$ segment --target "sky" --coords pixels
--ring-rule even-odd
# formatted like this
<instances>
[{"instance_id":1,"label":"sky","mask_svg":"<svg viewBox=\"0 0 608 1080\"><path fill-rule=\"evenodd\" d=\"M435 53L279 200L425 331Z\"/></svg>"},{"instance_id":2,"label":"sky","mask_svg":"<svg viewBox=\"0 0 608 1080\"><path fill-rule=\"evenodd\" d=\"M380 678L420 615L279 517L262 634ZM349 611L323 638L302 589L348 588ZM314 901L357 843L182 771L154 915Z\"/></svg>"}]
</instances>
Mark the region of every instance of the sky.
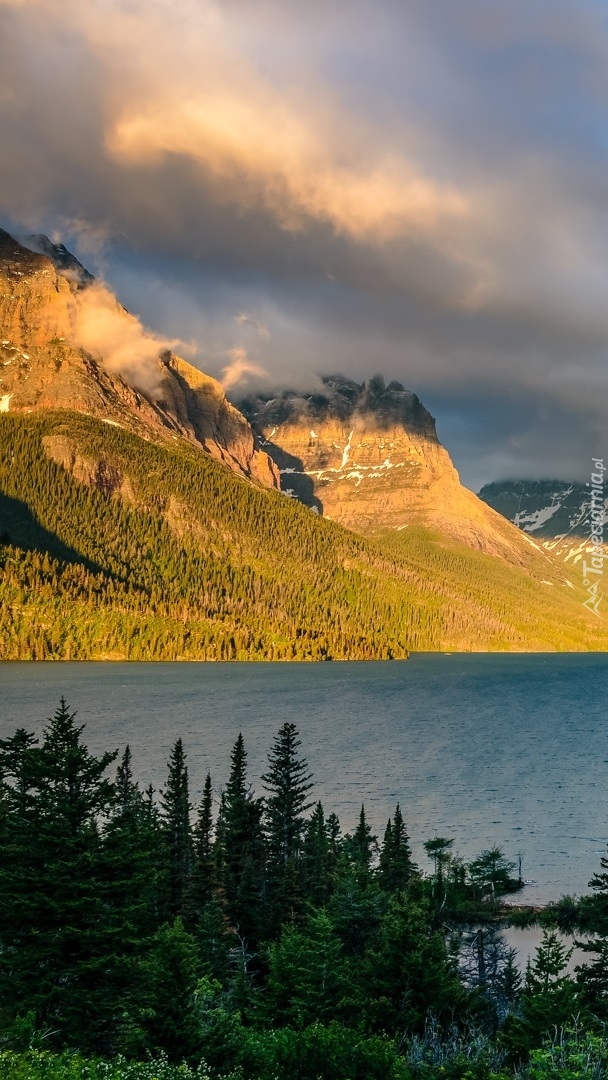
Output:
<instances>
[{"instance_id":1,"label":"sky","mask_svg":"<svg viewBox=\"0 0 608 1080\"><path fill-rule=\"evenodd\" d=\"M188 360L221 379L234 400L253 388L313 389L322 374L340 372L362 381L379 372L415 391L437 419L438 432L468 487L516 477L588 478L592 458L608 454L608 6L596 0L236 0L0 0L0 224L14 233L41 231L67 244L154 336L177 342Z\"/></svg>"}]
</instances>

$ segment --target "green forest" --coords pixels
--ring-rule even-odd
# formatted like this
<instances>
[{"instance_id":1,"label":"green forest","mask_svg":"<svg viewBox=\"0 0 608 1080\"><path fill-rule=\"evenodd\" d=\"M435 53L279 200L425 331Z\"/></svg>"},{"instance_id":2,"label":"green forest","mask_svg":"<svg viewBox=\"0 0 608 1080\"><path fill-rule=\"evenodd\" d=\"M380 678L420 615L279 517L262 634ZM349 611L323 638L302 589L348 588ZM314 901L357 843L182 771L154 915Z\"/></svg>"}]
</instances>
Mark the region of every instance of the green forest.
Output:
<instances>
[{"instance_id":1,"label":"green forest","mask_svg":"<svg viewBox=\"0 0 608 1080\"><path fill-rule=\"evenodd\" d=\"M413 650L608 649L608 635L601 621L585 610L575 588L545 588L540 579L550 573L562 580L565 573L531 548L527 565L514 566L418 528L368 540L318 516L295 500L238 476L183 439L161 446L97 419L74 412L47 412L0 416L0 659L276 660L400 659Z\"/></svg>"},{"instance_id":2,"label":"green forest","mask_svg":"<svg viewBox=\"0 0 608 1080\"><path fill-rule=\"evenodd\" d=\"M546 913L542 944L523 975L499 934L503 898L522 884L501 850L492 847L467 863L458 856L455 837L424 837L425 868L414 863L405 810L399 804L377 835L362 805L355 830L345 834L335 813L314 798L314 784L295 725L284 722L270 747L259 793L250 784L244 740L238 736L223 778L207 777L199 805L191 805L186 749L180 738L172 746L161 791L141 787L129 747L92 756L77 718L63 698L39 738L22 728L0 743L0 1075L11 1080L276 1080L536 1080L604 1077L608 1071L608 859L603 859L589 896L578 902L565 900ZM590 961L568 974L569 955L555 929L563 924L595 933L586 945Z\"/></svg>"}]
</instances>

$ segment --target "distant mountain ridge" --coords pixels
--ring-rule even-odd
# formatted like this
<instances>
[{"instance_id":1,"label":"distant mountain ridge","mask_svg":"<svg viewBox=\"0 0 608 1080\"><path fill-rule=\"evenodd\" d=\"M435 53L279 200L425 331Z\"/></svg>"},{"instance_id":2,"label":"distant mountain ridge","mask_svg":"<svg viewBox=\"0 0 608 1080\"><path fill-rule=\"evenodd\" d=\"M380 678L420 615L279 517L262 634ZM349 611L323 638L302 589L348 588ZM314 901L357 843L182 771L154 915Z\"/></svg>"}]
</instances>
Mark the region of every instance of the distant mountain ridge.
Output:
<instances>
[{"instance_id":1,"label":"distant mountain ridge","mask_svg":"<svg viewBox=\"0 0 608 1080\"><path fill-rule=\"evenodd\" d=\"M520 528L535 538L551 539L588 539L591 529L590 515L591 505L589 486L577 481L543 480L509 480L487 484L479 491L479 497Z\"/></svg>"}]
</instances>

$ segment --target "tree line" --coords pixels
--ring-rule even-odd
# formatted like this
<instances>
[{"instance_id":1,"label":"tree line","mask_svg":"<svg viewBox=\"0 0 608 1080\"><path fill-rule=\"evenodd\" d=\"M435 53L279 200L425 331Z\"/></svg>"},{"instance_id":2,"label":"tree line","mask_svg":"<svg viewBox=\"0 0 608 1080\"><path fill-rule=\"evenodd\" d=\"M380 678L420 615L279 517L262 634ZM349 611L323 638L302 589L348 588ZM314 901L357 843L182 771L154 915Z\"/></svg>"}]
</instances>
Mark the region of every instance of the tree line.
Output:
<instances>
[{"instance_id":1,"label":"tree line","mask_svg":"<svg viewBox=\"0 0 608 1080\"><path fill-rule=\"evenodd\" d=\"M355 830L343 834L338 817L313 798L313 781L293 723L284 723L272 744L259 796L248 779L246 746L240 734L233 748L226 784L217 789L208 775L199 805L191 804L187 760L181 739L173 745L162 790L140 787L129 748L93 756L83 740L83 730L63 699L39 739L22 728L0 743L0 1042L7 1064L66 1061L66 1054L133 1064L151 1057L169 1070L180 1065L211 1077L239 1075L246 1080L270 1080L277 1075L312 1080L318 1078L501 1077L530 1066L535 1054L556 1055L545 1043L556 1029L570 1047L599 1040L608 1015L608 876L599 873L594 882L594 925L601 935L587 946L594 958L574 976L567 974L567 951L551 929L524 977L498 938L493 919L506 892L518 888L512 864L494 847L467 864L456 855L452 837L432 837L424 845L432 867L427 874L416 865L400 804L377 839L362 806Z\"/></svg>"}]
</instances>

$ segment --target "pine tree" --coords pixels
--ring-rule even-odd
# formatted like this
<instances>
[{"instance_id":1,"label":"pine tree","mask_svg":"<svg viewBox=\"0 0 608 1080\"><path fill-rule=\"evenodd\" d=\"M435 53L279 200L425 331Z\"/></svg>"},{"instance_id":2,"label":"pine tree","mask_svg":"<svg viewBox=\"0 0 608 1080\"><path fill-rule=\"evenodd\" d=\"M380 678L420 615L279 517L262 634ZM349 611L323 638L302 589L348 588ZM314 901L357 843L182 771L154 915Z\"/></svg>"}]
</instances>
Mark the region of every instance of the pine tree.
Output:
<instances>
[{"instance_id":1,"label":"pine tree","mask_svg":"<svg viewBox=\"0 0 608 1080\"><path fill-rule=\"evenodd\" d=\"M279 940L270 947L270 967L264 1005L273 1024L287 1024L300 1028L316 1023L327 1023L336 1018L341 1000L348 991L347 972L343 948L326 911L312 912L301 929L288 922L283 929Z\"/></svg>"},{"instance_id":2,"label":"pine tree","mask_svg":"<svg viewBox=\"0 0 608 1080\"><path fill-rule=\"evenodd\" d=\"M239 734L231 755L231 770L225 792L220 833L222 848L217 853L223 869L223 895L227 913L233 929L252 946L259 938L262 928L262 908L264 885L264 843L262 831L262 809L260 800L256 799L249 789L246 772L247 757L243 737Z\"/></svg>"},{"instance_id":3,"label":"pine tree","mask_svg":"<svg viewBox=\"0 0 608 1080\"><path fill-rule=\"evenodd\" d=\"M407 893L393 894L381 923L374 946L368 950L364 964L364 975L366 979L368 1020L373 1028L390 1032L421 1031L431 1010L436 1019L455 1018L466 997L456 973L455 966L447 954L445 936L442 930L434 931L426 907L412 901Z\"/></svg>"},{"instance_id":4,"label":"pine tree","mask_svg":"<svg viewBox=\"0 0 608 1080\"><path fill-rule=\"evenodd\" d=\"M406 888L413 876L417 873L417 869L412 859L412 854L408 837L399 804L397 804L393 821L388 822L379 859L379 877L382 887L387 891L392 892Z\"/></svg>"},{"instance_id":5,"label":"pine tree","mask_svg":"<svg viewBox=\"0 0 608 1080\"><path fill-rule=\"evenodd\" d=\"M211 777L207 773L203 795L193 833L193 868L186 900L186 918L190 926L195 926L205 907L212 898L215 874L213 846L213 799Z\"/></svg>"},{"instance_id":6,"label":"pine tree","mask_svg":"<svg viewBox=\"0 0 608 1080\"><path fill-rule=\"evenodd\" d=\"M572 951L565 948L555 932L545 930L533 963L528 965L523 991L520 998L520 1014L508 1016L503 1032L504 1041L515 1055L525 1055L534 1047L539 1046L550 1033L573 1024L581 1011L581 993L574 980L567 975L567 967Z\"/></svg>"},{"instance_id":7,"label":"pine tree","mask_svg":"<svg viewBox=\"0 0 608 1080\"><path fill-rule=\"evenodd\" d=\"M166 786L161 795L162 826L165 838L168 905L169 914L173 917L182 911L192 872L193 852L190 812L188 773L182 740L178 738L172 750L168 766L168 774Z\"/></svg>"},{"instance_id":8,"label":"pine tree","mask_svg":"<svg viewBox=\"0 0 608 1080\"><path fill-rule=\"evenodd\" d=\"M113 930L115 952L118 962L114 991L116 1010L121 1019L117 1022L110 1049L136 1053L140 1047L140 1014L145 1005L145 988L142 983L141 957L147 951L149 940L157 929L163 896L161 881L164 867L164 845L157 811L150 790L145 797L133 777L131 750L127 745L116 773L116 800L103 835L104 878L107 885L108 918Z\"/></svg>"},{"instance_id":9,"label":"pine tree","mask_svg":"<svg viewBox=\"0 0 608 1080\"><path fill-rule=\"evenodd\" d=\"M4 781L3 788L9 811L5 823L9 840L0 872L0 998L5 1008L17 1007L35 1012L38 1026L52 1028L58 1039L86 1049L105 1046L113 1031L114 991L117 975L113 920L99 826L108 818L114 803L114 787L104 776L116 753L93 757L81 740L82 732L63 697L38 746L21 734L2 746L2 777L10 770L15 786Z\"/></svg>"},{"instance_id":10,"label":"pine tree","mask_svg":"<svg viewBox=\"0 0 608 1080\"><path fill-rule=\"evenodd\" d=\"M346 851L349 858L362 880L368 878L371 870L372 860L377 847L377 837L373 834L366 818L365 809L362 804L356 831L347 838Z\"/></svg>"},{"instance_id":11,"label":"pine tree","mask_svg":"<svg viewBox=\"0 0 608 1080\"><path fill-rule=\"evenodd\" d=\"M164 1051L172 1062L194 1061L201 1056L201 1028L195 997L197 982L201 973L196 942L184 927L179 917L171 924L165 925L157 932L145 965L148 1012L152 1014L146 1025L148 1033L148 1046L153 1052Z\"/></svg>"},{"instance_id":12,"label":"pine tree","mask_svg":"<svg viewBox=\"0 0 608 1080\"><path fill-rule=\"evenodd\" d=\"M298 751L301 745L295 724L285 723L278 732L269 755L268 768L262 779L267 794L265 801L265 829L267 849L267 867L273 926L279 926L290 911L298 912L301 907L301 868L302 838L305 822L305 815L312 805L306 798L312 787L312 776L304 759L299 758Z\"/></svg>"},{"instance_id":13,"label":"pine tree","mask_svg":"<svg viewBox=\"0 0 608 1080\"><path fill-rule=\"evenodd\" d=\"M303 883L305 897L316 906L323 906L329 898L332 883L330 841L322 804L318 802L309 821L307 822L304 836L302 857Z\"/></svg>"}]
</instances>

